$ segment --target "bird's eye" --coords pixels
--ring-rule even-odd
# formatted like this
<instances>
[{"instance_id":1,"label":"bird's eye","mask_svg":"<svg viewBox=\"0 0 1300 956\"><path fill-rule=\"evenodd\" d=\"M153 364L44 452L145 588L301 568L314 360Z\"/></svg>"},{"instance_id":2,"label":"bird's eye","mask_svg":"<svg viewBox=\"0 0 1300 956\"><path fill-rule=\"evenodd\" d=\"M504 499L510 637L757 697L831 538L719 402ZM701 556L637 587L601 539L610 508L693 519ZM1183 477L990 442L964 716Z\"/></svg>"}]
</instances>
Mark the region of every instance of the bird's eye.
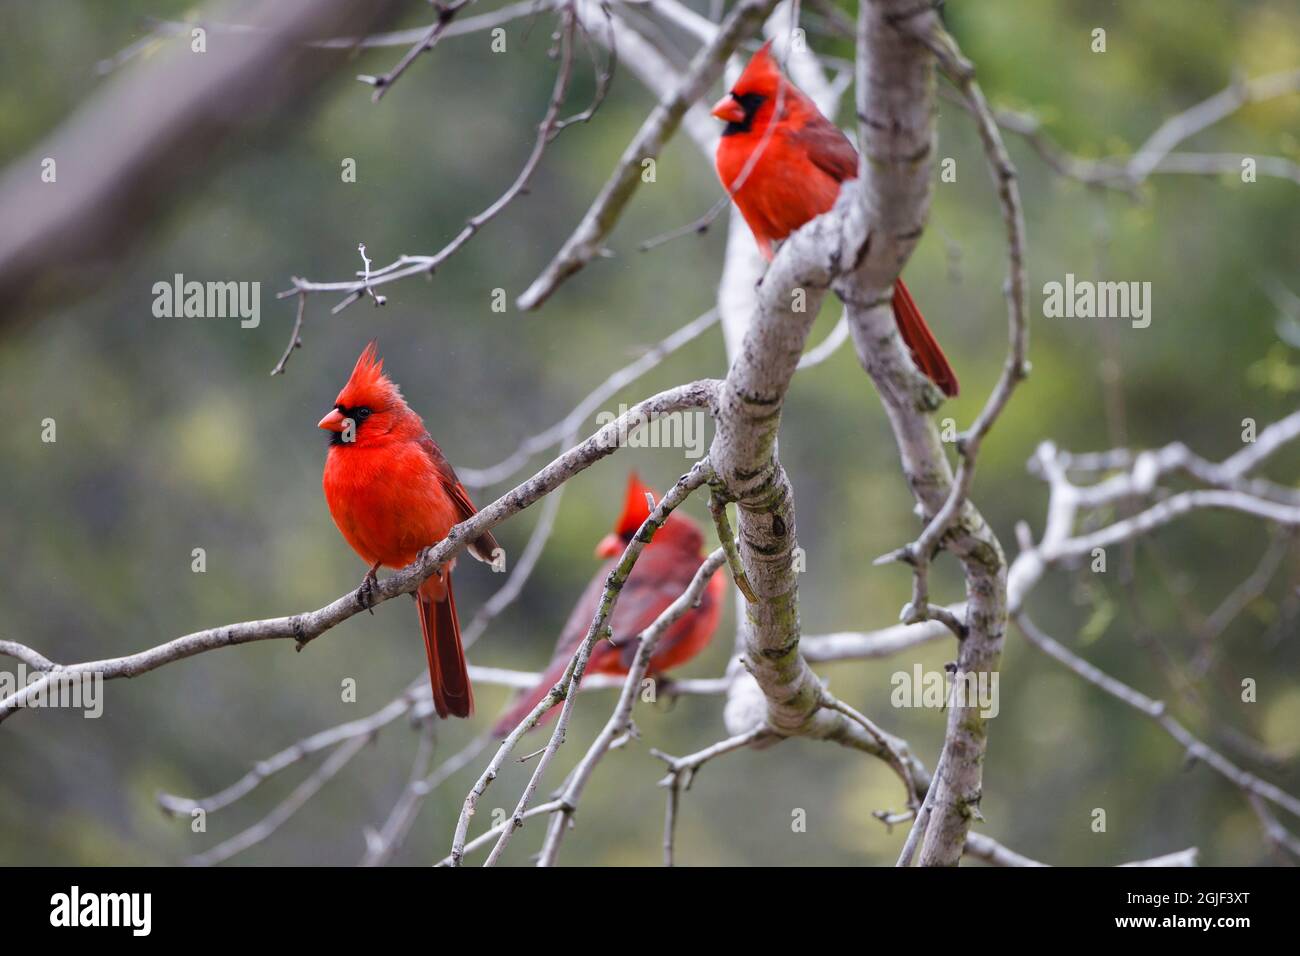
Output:
<instances>
[{"instance_id":1,"label":"bird's eye","mask_svg":"<svg viewBox=\"0 0 1300 956\"><path fill-rule=\"evenodd\" d=\"M363 421L371 415L372 411L368 408L363 407L355 410L354 417L359 421Z\"/></svg>"}]
</instances>

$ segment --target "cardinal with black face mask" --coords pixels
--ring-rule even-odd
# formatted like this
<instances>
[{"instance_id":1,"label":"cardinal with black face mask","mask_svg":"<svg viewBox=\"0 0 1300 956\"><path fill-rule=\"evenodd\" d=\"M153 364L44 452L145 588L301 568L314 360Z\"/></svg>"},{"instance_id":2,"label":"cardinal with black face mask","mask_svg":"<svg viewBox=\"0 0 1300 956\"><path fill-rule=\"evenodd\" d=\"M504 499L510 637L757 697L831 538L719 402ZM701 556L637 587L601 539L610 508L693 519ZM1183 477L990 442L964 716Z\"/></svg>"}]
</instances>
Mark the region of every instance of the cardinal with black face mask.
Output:
<instances>
[{"instance_id":1,"label":"cardinal with black face mask","mask_svg":"<svg viewBox=\"0 0 1300 956\"><path fill-rule=\"evenodd\" d=\"M318 424L332 433L323 476L323 491L333 520L349 544L370 567L360 589L363 602L380 566L399 569L415 561L422 550L443 540L453 526L477 512L447 459L425 429L422 419L408 406L396 384L385 375L373 340L362 353L333 408ZM473 711L473 696L461 641L451 579L453 561L425 581L415 594L427 655L434 706L439 716L468 717ZM470 554L491 563L499 547L491 534L484 533L468 546Z\"/></svg>"},{"instance_id":2,"label":"cardinal with black face mask","mask_svg":"<svg viewBox=\"0 0 1300 956\"><path fill-rule=\"evenodd\" d=\"M752 231L761 253L770 261L774 256L773 245L835 205L842 184L857 177L859 156L845 135L817 109L816 105L783 76L772 57L770 40L756 53L731 90L713 108L713 115L726 123L715 157L719 177ZM918 367L948 396L958 395L958 380L901 278L895 285L892 304L899 331Z\"/></svg>"}]
</instances>

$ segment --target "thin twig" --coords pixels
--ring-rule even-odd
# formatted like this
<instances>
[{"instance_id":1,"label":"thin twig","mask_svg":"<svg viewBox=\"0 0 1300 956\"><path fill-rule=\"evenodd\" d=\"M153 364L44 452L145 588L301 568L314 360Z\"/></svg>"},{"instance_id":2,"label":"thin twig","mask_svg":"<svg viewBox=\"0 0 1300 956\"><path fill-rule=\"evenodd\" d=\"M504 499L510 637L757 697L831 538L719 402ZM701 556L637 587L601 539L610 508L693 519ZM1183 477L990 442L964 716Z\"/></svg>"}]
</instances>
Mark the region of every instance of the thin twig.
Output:
<instances>
[{"instance_id":1,"label":"thin twig","mask_svg":"<svg viewBox=\"0 0 1300 956\"><path fill-rule=\"evenodd\" d=\"M369 741L369 737L356 737L349 740L337 749L275 809L258 823L207 851L193 857L188 861L191 865L208 866L223 862L266 839L316 795L322 787L344 769Z\"/></svg>"},{"instance_id":2,"label":"thin twig","mask_svg":"<svg viewBox=\"0 0 1300 956\"><path fill-rule=\"evenodd\" d=\"M711 513L723 552L737 588L748 602L752 604L757 603L759 599L754 592L744 568L742 560L736 545L734 534L727 516L727 501L723 496L723 488L719 483L713 490L709 498L708 506Z\"/></svg>"},{"instance_id":3,"label":"thin twig","mask_svg":"<svg viewBox=\"0 0 1300 956\"><path fill-rule=\"evenodd\" d=\"M319 282L295 278L293 282L294 288L277 294L282 298L301 292L343 292L345 297L331 309L336 314L351 305L367 292L373 294L373 287L418 275L431 275L524 191L539 165L546 148L557 132L558 116L569 87L572 74L574 33L576 28L576 15L570 2L562 10L560 60L546 114L541 122L531 151L519 173L506 191L490 205L469 219L459 232L439 251L431 255L404 256L360 279L338 282ZM462 5L471 0L459 0Z\"/></svg>"},{"instance_id":4,"label":"thin twig","mask_svg":"<svg viewBox=\"0 0 1300 956\"><path fill-rule=\"evenodd\" d=\"M511 478L535 455L561 444L564 436L577 431L587 419L618 392L661 363L664 359L695 339L718 322L718 311L712 308L672 333L628 364L610 375L590 392L560 421L520 442L510 456L495 464L481 469L467 468L458 470L461 480L470 488L485 488Z\"/></svg>"},{"instance_id":5,"label":"thin twig","mask_svg":"<svg viewBox=\"0 0 1300 956\"><path fill-rule=\"evenodd\" d=\"M562 682L564 702L549 741L516 806L513 816L515 825L502 831L485 864L491 866L498 862L516 829L522 826L525 812L555 754L565 738L565 734L577 697L567 692L568 688L579 685L592 650L599 639L613 637L609 630L609 622L612 618L623 587L645 547L675 508L712 476L712 468L705 458L698 463L667 492L645 520L626 547L620 561L609 573L604 591L585 639L578 649ZM468 816L462 811L462 821L468 822ZM453 844L453 857L457 853Z\"/></svg>"},{"instance_id":6,"label":"thin twig","mask_svg":"<svg viewBox=\"0 0 1300 956\"><path fill-rule=\"evenodd\" d=\"M1274 804L1300 819L1300 799L1255 775L1238 767L1190 733L1183 725L1168 713L1164 703L1149 698L1079 657L1039 629L1022 611L1014 618L1022 633L1031 644L1071 670L1077 675L1155 722L1170 736L1184 747L1189 758L1204 763L1248 795L1253 794Z\"/></svg>"},{"instance_id":7,"label":"thin twig","mask_svg":"<svg viewBox=\"0 0 1300 956\"><path fill-rule=\"evenodd\" d=\"M480 734L461 750L435 768L429 771L425 745L429 738L426 733L422 738L421 746L414 763L411 777L380 831L367 840L367 851L361 862L362 866L385 866L401 846L424 802L441 784L474 760L491 741L491 734ZM426 718L425 725L430 728L434 727L434 722Z\"/></svg>"},{"instance_id":8,"label":"thin twig","mask_svg":"<svg viewBox=\"0 0 1300 956\"><path fill-rule=\"evenodd\" d=\"M278 362L269 374L274 375L283 374L286 365L294 350L302 346L301 331L304 318L306 298L306 293L299 293L297 300L296 317L292 328L288 346Z\"/></svg>"},{"instance_id":9,"label":"thin twig","mask_svg":"<svg viewBox=\"0 0 1300 956\"><path fill-rule=\"evenodd\" d=\"M773 732L763 724L747 731L718 742L695 753L682 757L674 757L652 748L651 753L668 764L668 773L658 784L668 789L667 805L663 846L665 867L674 865L675 828L680 791L690 788L696 773L703 765L718 757L772 738Z\"/></svg>"},{"instance_id":10,"label":"thin twig","mask_svg":"<svg viewBox=\"0 0 1300 956\"><path fill-rule=\"evenodd\" d=\"M619 699L609 719L565 784L559 797L560 809L551 820L538 866L554 866L564 836L571 827L581 797L599 761L633 730L632 711L643 680L647 675L653 655L663 634L699 603L714 575L726 560L725 552L719 547L703 561L685 590L638 637L637 649L627 673Z\"/></svg>"},{"instance_id":11,"label":"thin twig","mask_svg":"<svg viewBox=\"0 0 1300 956\"><path fill-rule=\"evenodd\" d=\"M474 0L455 0L447 4L435 3L438 18L426 30L419 40L415 43L390 71L379 76L359 75L358 80L374 87L371 101L377 103L422 53L432 50L445 33L457 14Z\"/></svg>"},{"instance_id":12,"label":"thin twig","mask_svg":"<svg viewBox=\"0 0 1300 956\"><path fill-rule=\"evenodd\" d=\"M408 687L402 694L368 717L343 723L305 738L259 762L249 772L229 786L207 797L196 799L161 792L157 798L160 807L170 815L190 815L197 809L211 814L232 804L250 793L265 781L315 754L357 739L371 739L383 728L410 711L420 686L427 689L427 680L422 674L419 685Z\"/></svg>"},{"instance_id":13,"label":"thin twig","mask_svg":"<svg viewBox=\"0 0 1300 956\"><path fill-rule=\"evenodd\" d=\"M676 239L690 235L704 235L717 218L719 214L729 206L731 198L727 195L723 195L704 215L685 225L650 238L639 244L637 248L639 252L647 252L666 244Z\"/></svg>"},{"instance_id":14,"label":"thin twig","mask_svg":"<svg viewBox=\"0 0 1300 956\"><path fill-rule=\"evenodd\" d=\"M892 738L866 716L842 700L824 690L822 706L843 713L862 727L878 744L887 757L887 762L898 775L904 786L906 803L910 807L915 807L917 787L908 758L896 748Z\"/></svg>"}]
</instances>

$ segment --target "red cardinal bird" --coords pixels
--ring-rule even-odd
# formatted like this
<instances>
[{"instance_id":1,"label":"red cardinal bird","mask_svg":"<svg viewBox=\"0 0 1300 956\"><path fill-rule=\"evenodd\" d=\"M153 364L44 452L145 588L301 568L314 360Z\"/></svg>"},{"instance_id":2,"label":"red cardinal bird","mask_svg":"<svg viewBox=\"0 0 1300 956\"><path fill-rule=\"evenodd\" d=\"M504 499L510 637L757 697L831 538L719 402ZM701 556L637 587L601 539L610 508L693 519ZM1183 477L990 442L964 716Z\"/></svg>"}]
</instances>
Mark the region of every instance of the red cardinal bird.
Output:
<instances>
[{"instance_id":1,"label":"red cardinal bird","mask_svg":"<svg viewBox=\"0 0 1300 956\"><path fill-rule=\"evenodd\" d=\"M451 528L477 511L448 461L425 429L422 419L406 404L397 385L385 375L373 340L359 356L350 378L319 427L332 432L322 483L331 516L347 542L370 567L360 589L363 595L373 586L378 567L401 568L413 562L422 550L444 539ZM473 712L473 696L462 649L449 565L422 583L415 595L427 653L434 705L439 716L467 717ZM479 560L491 561L498 544L490 533L484 533L468 547Z\"/></svg>"},{"instance_id":2,"label":"red cardinal bird","mask_svg":"<svg viewBox=\"0 0 1300 956\"><path fill-rule=\"evenodd\" d=\"M750 227L765 259L773 259L772 244L833 207L843 182L858 176L858 154L841 130L820 113L815 104L782 75L770 54L771 40L756 53L732 89L713 107L712 114L726 123L715 158L720 179ZM948 396L958 395L957 379L901 278L894 287L893 308L901 335L919 368ZM761 151L746 171L756 150ZM776 115L778 100L781 105L781 115Z\"/></svg>"},{"instance_id":3,"label":"red cardinal bird","mask_svg":"<svg viewBox=\"0 0 1300 956\"><path fill-rule=\"evenodd\" d=\"M691 519L674 511L644 549L623 588L610 623L614 642L600 641L592 651L585 673L625 675L631 666L637 648L636 637L682 594L703 562L703 533ZM523 694L494 727L494 734L504 738L541 701L560 678L590 628L609 573L651 511L646 495L650 492L633 473L629 479L625 506L615 530L598 544L595 555L609 559L595 575L571 613L559 637L550 665L535 688ZM721 568L710 580L697 607L688 611L661 636L648 668L653 676L690 661L708 644L718 624L726 580ZM546 715L557 713L554 707Z\"/></svg>"}]
</instances>

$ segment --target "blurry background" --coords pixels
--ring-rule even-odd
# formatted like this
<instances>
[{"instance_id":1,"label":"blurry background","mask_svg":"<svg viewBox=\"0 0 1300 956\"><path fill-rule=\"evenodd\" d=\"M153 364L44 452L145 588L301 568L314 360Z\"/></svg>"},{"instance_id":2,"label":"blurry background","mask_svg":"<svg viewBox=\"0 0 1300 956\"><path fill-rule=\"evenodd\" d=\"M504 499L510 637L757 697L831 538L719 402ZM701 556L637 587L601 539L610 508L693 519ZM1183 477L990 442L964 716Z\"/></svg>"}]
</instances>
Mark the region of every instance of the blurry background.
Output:
<instances>
[{"instance_id":1,"label":"blurry background","mask_svg":"<svg viewBox=\"0 0 1300 956\"><path fill-rule=\"evenodd\" d=\"M334 317L329 296L310 298L304 341L282 377L268 375L288 340L294 304L273 298L294 275L343 280L359 267L358 241L377 263L436 249L505 189L528 153L551 86L550 16L507 24L508 54L490 55L486 33L445 40L376 105L354 75L389 70L403 49L374 50L333 68L281 112L249 123L183 168L124 254L106 263L62 262L29 298L0 304L0 462L0 633L64 662L128 653L203 627L315 608L356 586L364 569L332 526L318 485L326 444L316 426L369 337L453 463L487 467L560 417L610 372L713 304L724 235L720 228L641 254L637 242L698 217L721 193L695 148L679 134L612 237L617 258L595 262L536 314L491 311L492 289L517 294L543 267L581 215L653 101L626 70L595 119L554 141L525 195L433 277L385 286L386 309L363 302ZM1021 174L1029 233L1033 371L984 447L973 496L1011 554L1017 519L1041 531L1046 490L1023 465L1044 438L1076 451L1182 441L1215 460L1239 448L1244 417L1265 425L1296 407L1300 355L1280 337L1272 281L1300 293L1300 187L1283 179L1157 175L1139 201L1058 178L1020 139L1007 137ZM206 835L158 812L156 792L207 795L305 734L379 709L425 667L413 608L399 600L332 630L300 655L285 641L218 651L106 686L103 719L51 711L18 714L0 729L0 864L176 863L257 821L310 770L301 765L209 819ZM1184 756L1160 730L1033 650L1010 633L986 769L982 829L1023 853L1049 862L1107 864L1199 845L1204 863L1273 862L1240 792ZM1252 77L1300 65L1300 9L1286 0L1003 3L950 3L945 16L994 104L1033 112L1065 147L1087 157L1128 154L1167 116L1224 89L1237 69ZM889 625L910 593L907 572L870 563L917 532L889 430L870 384L847 347L792 387L782 431L782 458L798 493L799 536L810 562L800 586L805 634ZM905 830L888 833L869 813L900 805L897 781L882 763L833 746L798 740L710 764L682 800L677 857L684 864L881 864L895 859ZM1114 554L1108 575L1055 571L1032 594L1035 619L1093 662L1156 698L1173 698L1153 643L1183 661L1196 645L1190 628L1252 570L1270 542L1266 526L1241 516L1201 514L1163 530L1135 551L1131 589ZM939 156L957 158L958 182L936 184L931 222L906 277L962 378L962 396L940 413L968 424L993 384L1005 351L1005 242L995 197L969 117L942 106ZM101 87L150 60L139 57L105 78L96 65L191 10L184 2L9 1L0 7L0 166L22 159ZM1228 650L1202 686L1210 717L1174 707L1204 739L1293 792L1300 786L1300 645L1285 601L1300 580L1300 554L1293 548L1270 586L1223 635ZM590 549L614 521L630 467L662 489L684 469L680 450L629 450L573 480L545 555L521 597L471 650L474 663L536 669L595 564ZM639 707L642 742L610 755L598 771L561 859L572 864L658 863L664 795L650 747L685 754L721 737L720 698ZM363 828L381 825L408 776L417 734L396 722L276 835L236 859L244 863L354 863L364 851ZM820 667L839 695L906 739L932 768L943 730L940 713L889 707L890 674L951 659L952 647L938 643L889 660ZM1153 283L1153 324L1041 318L1042 285L1066 275ZM152 285L180 272L188 279L261 281L261 326L243 330L236 319L154 318ZM1300 95L1245 108L1188 148L1300 157ZM456 813L486 754L430 796L398 860L425 864L447 853ZM720 333L712 329L609 404L726 370ZM583 697L555 774L577 759L609 713L610 694ZM480 686L477 719L438 728L437 755L452 755L490 721L508 692ZM468 620L502 579L469 562L457 580L462 618ZM731 652L731 608L715 643L684 675L717 676ZM484 803L512 808L527 771L512 760ZM533 508L497 530L515 556L536 518ZM945 558L932 592L945 603L962 596L954 563ZM509 859L524 863L544 830L534 821L514 839ZM427 4L408 2L383 27L427 24ZM570 111L586 106L593 80L586 62L577 67ZM1300 458L1292 448L1268 472L1293 485ZM818 51L851 57L851 44L811 34ZM1239 702L1240 679L1258 680L1259 703ZM1107 29L1107 53L1090 53L1090 31ZM1108 832L1090 831L1092 808L1107 808ZM43 418L57 420L57 443L40 442ZM190 571L194 547L207 549L207 573ZM345 677L356 678L358 703L339 700ZM340 182L345 157L357 160L357 182ZM829 306L813 334L819 339L839 314ZM807 811L807 833L791 832L794 809ZM509 488L476 489L480 505Z\"/></svg>"}]
</instances>

